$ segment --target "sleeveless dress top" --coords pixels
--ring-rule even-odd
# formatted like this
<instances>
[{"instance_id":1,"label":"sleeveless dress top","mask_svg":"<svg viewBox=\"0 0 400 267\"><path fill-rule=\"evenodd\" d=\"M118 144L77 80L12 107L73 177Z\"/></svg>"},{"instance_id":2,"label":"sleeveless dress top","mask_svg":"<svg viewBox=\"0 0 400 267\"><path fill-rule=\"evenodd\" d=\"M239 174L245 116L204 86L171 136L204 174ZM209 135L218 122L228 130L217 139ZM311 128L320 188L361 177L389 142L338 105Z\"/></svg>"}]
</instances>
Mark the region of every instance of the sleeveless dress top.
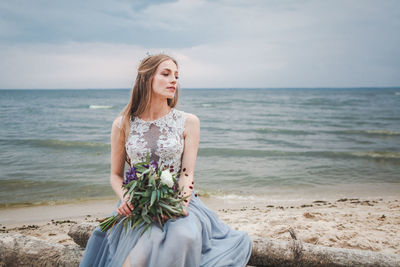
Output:
<instances>
[{"instance_id":1,"label":"sleeveless dress top","mask_svg":"<svg viewBox=\"0 0 400 267\"><path fill-rule=\"evenodd\" d=\"M130 266L135 267L144 266L153 267L190 267L205 266L209 267L224 266L233 266L242 267L246 265L251 255L252 244L247 232L233 230L226 224L220 220L215 212L207 208L197 195L193 193L187 210L188 216L167 221L162 229L154 224L151 228L150 234L146 233L140 236L141 229L133 229L129 227L125 231L122 223L117 224L107 232L101 232L98 226L89 238L80 266L121 266L129 255ZM144 160L149 152L150 158L157 161L161 158L162 163L166 165L173 165L175 171L179 173L181 166L181 160L184 147L184 139L183 135L187 113L172 108L168 114L154 121L146 121L136 117L130 119L130 133L125 146L131 165ZM115 208L119 207L119 200ZM116 215L116 209L112 214Z\"/></svg>"},{"instance_id":2,"label":"sleeveless dress top","mask_svg":"<svg viewBox=\"0 0 400 267\"><path fill-rule=\"evenodd\" d=\"M151 154L149 158L157 162L161 157L163 164L174 167L175 172L180 173L181 159L184 146L184 140L183 135L186 118L186 114L173 108L165 116L153 121L146 121L139 118L131 118L130 125L130 133L125 146L128 157L129 156L131 164L132 165L145 160L147 153Z\"/></svg>"}]
</instances>

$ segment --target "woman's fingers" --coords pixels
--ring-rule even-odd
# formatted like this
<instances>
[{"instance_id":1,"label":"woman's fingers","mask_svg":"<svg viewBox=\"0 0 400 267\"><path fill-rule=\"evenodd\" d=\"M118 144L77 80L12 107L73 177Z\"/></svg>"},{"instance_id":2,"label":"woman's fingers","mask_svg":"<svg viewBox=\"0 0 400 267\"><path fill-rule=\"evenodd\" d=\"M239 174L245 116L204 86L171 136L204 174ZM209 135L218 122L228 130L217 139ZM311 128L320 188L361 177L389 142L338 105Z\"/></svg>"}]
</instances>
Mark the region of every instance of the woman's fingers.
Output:
<instances>
[{"instance_id":1,"label":"woman's fingers","mask_svg":"<svg viewBox=\"0 0 400 267\"><path fill-rule=\"evenodd\" d=\"M117 210L117 213L120 215L124 216L128 216L128 213L121 207L120 206Z\"/></svg>"},{"instance_id":2,"label":"woman's fingers","mask_svg":"<svg viewBox=\"0 0 400 267\"><path fill-rule=\"evenodd\" d=\"M127 202L123 202L117 209L117 213L120 215L129 216L132 210L133 210L133 206L130 202L129 205Z\"/></svg>"},{"instance_id":3,"label":"woman's fingers","mask_svg":"<svg viewBox=\"0 0 400 267\"><path fill-rule=\"evenodd\" d=\"M186 210L187 209L182 209L184 216L188 216L188 214Z\"/></svg>"},{"instance_id":4,"label":"woman's fingers","mask_svg":"<svg viewBox=\"0 0 400 267\"><path fill-rule=\"evenodd\" d=\"M117 211L118 215L122 215L125 216L122 209L120 207L116 209L118 210Z\"/></svg>"},{"instance_id":5,"label":"woman's fingers","mask_svg":"<svg viewBox=\"0 0 400 267\"><path fill-rule=\"evenodd\" d=\"M125 214L125 216L128 216L131 212L131 211L127 205L126 204L123 206L123 210Z\"/></svg>"}]
</instances>

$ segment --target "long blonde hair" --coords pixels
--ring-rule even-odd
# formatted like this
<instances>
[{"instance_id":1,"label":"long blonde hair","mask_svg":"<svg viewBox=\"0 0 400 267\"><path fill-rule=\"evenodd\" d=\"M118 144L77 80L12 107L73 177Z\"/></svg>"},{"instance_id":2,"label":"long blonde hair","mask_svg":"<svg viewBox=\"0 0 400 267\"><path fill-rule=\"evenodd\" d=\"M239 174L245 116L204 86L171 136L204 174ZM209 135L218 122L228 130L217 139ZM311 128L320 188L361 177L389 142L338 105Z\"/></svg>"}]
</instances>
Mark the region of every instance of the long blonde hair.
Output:
<instances>
[{"instance_id":1,"label":"long blonde hair","mask_svg":"<svg viewBox=\"0 0 400 267\"><path fill-rule=\"evenodd\" d=\"M125 142L129 135L129 126L130 118L138 116L144 112L149 106L151 101L152 93L152 84L153 78L158 67L161 63L167 60L172 60L176 65L178 67L177 61L173 58L167 55L163 54L157 54L148 56L142 60L138 68L138 71L135 83L132 89L131 97L129 103L125 107L121 113L122 116L121 127L122 132L125 133ZM170 99L167 99L168 106L172 108L176 106L178 99L179 86L177 86L177 90L175 92L174 98Z\"/></svg>"}]
</instances>

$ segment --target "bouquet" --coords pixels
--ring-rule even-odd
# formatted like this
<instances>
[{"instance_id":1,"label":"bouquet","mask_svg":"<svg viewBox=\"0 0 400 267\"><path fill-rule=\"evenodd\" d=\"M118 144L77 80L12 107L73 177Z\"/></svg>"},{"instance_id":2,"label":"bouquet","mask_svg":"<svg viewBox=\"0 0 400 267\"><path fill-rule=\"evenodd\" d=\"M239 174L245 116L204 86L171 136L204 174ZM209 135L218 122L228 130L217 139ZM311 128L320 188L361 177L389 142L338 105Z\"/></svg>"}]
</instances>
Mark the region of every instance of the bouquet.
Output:
<instances>
[{"instance_id":1,"label":"bouquet","mask_svg":"<svg viewBox=\"0 0 400 267\"><path fill-rule=\"evenodd\" d=\"M173 172L173 166L161 166L161 161L157 162L149 160L149 156L147 153L146 161L135 164L126 172L126 176L122 186L125 190L124 197L129 196L129 202L133 205L134 209L129 216L117 215L108 217L100 223L100 228L102 232L109 230L117 223L123 219L124 230L129 226L133 228L143 225L142 235L146 230L150 230L153 223L154 222L163 229L163 226L166 220L184 215L182 202L189 196L181 197L181 194L176 177L177 174Z\"/></svg>"}]
</instances>

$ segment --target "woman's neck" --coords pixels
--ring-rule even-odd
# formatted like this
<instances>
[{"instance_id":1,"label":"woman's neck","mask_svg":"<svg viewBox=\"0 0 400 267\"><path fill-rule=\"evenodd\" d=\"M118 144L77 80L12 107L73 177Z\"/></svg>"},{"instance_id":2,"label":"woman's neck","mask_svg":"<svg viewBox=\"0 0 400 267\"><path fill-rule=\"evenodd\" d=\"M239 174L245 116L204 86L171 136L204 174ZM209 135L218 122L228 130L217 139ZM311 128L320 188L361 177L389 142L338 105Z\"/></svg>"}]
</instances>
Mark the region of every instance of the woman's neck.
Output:
<instances>
[{"instance_id":1,"label":"woman's neck","mask_svg":"<svg viewBox=\"0 0 400 267\"><path fill-rule=\"evenodd\" d=\"M156 120L161 117L166 116L164 115L168 114L171 109L172 108L168 106L167 99L163 99L153 98L150 103L149 107L141 114L140 115L140 119L150 121Z\"/></svg>"}]
</instances>

